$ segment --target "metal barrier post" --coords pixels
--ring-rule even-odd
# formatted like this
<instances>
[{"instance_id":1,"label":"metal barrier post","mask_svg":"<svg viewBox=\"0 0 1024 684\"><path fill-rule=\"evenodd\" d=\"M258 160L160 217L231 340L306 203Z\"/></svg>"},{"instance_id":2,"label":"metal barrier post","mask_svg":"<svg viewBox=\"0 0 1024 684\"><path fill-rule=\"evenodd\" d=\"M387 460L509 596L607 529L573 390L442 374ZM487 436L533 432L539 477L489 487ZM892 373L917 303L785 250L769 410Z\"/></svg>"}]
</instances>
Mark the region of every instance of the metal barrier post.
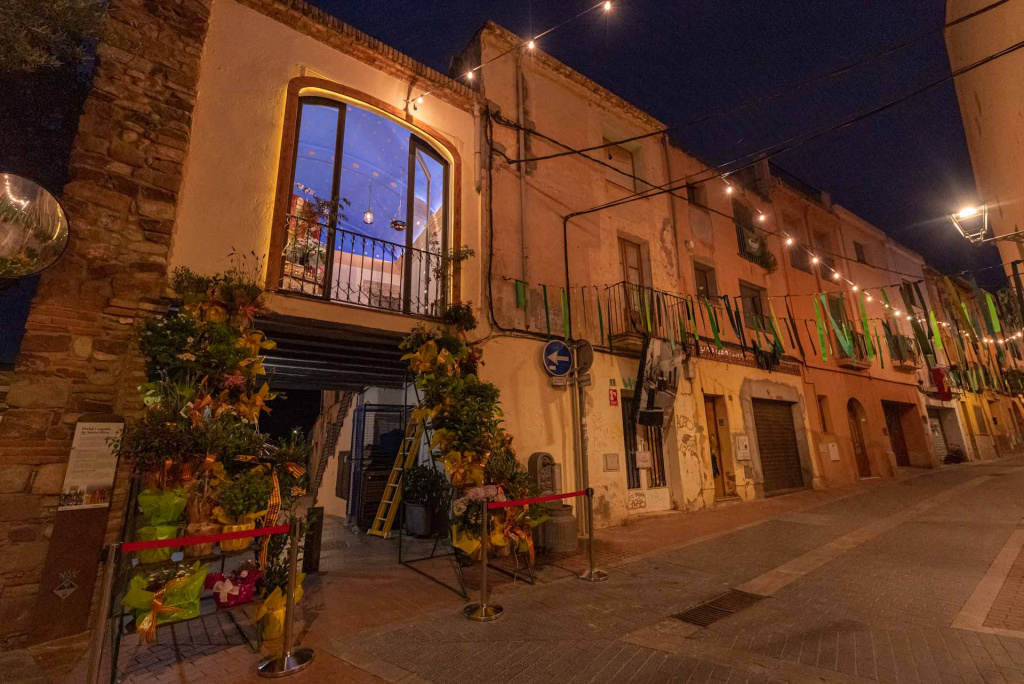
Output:
<instances>
[{"instance_id":1,"label":"metal barrier post","mask_svg":"<svg viewBox=\"0 0 1024 684\"><path fill-rule=\"evenodd\" d=\"M297 548L299 540L299 521L294 519L291 523L289 551L289 576L287 586L286 605L282 652L280 657L268 657L261 662L257 669L259 676L271 678L281 677L293 674L304 669L312 662L314 655L312 649L306 648L293 649L293 636L295 596L298 569L297 564Z\"/></svg>"},{"instance_id":2,"label":"metal barrier post","mask_svg":"<svg viewBox=\"0 0 1024 684\"><path fill-rule=\"evenodd\" d=\"M608 579L608 574L604 571L595 569L594 546L594 529L593 506L593 489L588 487L586 490L588 526L589 530L588 539L589 565L589 569L578 576L578 579L591 582L600 582Z\"/></svg>"},{"instance_id":3,"label":"metal barrier post","mask_svg":"<svg viewBox=\"0 0 1024 684\"><path fill-rule=\"evenodd\" d=\"M465 618L479 622L493 621L503 615L503 607L499 605L489 605L488 600L487 573L488 569L489 523L489 500L483 500L482 505L481 556L481 595L479 604L471 604L466 606L463 611Z\"/></svg>"},{"instance_id":4,"label":"metal barrier post","mask_svg":"<svg viewBox=\"0 0 1024 684\"><path fill-rule=\"evenodd\" d=\"M100 600L97 609L96 623L91 634L89 669L87 675L87 684L97 684L100 679L100 672L108 622L110 615L110 605L113 593L113 586L117 573L117 567L120 554L121 542L116 542L107 547L107 555L104 568L104 576ZM117 663L112 662L111 667L116 669Z\"/></svg>"}]
</instances>

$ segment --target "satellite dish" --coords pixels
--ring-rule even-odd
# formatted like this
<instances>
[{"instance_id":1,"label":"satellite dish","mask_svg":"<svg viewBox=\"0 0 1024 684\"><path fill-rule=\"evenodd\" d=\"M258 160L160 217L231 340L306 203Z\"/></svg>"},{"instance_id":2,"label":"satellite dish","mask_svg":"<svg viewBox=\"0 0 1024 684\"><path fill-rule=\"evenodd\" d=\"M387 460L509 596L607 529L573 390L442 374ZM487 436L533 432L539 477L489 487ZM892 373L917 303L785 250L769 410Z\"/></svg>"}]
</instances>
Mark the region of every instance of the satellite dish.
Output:
<instances>
[{"instance_id":1,"label":"satellite dish","mask_svg":"<svg viewBox=\"0 0 1024 684\"><path fill-rule=\"evenodd\" d=\"M15 279L41 272L56 262L66 247L69 235L69 228L65 212L55 198L45 189L32 180L13 174L0 173L0 280Z\"/></svg>"}]
</instances>

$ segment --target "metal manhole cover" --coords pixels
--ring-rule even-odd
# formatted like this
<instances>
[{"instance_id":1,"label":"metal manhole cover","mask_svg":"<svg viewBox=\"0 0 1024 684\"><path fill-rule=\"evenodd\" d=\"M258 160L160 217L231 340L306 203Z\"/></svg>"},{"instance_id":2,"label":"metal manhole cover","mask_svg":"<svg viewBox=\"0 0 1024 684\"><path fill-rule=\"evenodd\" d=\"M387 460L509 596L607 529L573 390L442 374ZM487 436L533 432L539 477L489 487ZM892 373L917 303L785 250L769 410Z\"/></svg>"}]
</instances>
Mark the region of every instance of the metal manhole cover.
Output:
<instances>
[{"instance_id":1,"label":"metal manhole cover","mask_svg":"<svg viewBox=\"0 0 1024 684\"><path fill-rule=\"evenodd\" d=\"M766 597L735 590L731 590L715 598L685 611L671 616L672 618L698 626L705 627L753 605Z\"/></svg>"}]
</instances>

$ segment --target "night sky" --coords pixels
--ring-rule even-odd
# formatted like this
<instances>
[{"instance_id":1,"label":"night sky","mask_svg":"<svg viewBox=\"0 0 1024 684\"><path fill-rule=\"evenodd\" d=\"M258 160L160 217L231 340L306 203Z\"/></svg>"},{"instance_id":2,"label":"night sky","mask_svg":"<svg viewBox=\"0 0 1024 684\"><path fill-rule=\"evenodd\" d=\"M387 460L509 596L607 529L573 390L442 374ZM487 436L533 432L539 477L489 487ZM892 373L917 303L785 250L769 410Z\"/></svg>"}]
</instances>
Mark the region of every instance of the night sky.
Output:
<instances>
[{"instance_id":1,"label":"night sky","mask_svg":"<svg viewBox=\"0 0 1024 684\"><path fill-rule=\"evenodd\" d=\"M943 0L790 0L786 2L699 0L667 3L648 0L616 0L610 15L598 10L543 38L539 47L665 123L678 124L770 94L941 26L945 22ZM977 198L953 84L948 82L889 111L775 157L773 161L811 185L829 191L834 200L916 250L941 271L954 272L999 264L996 249L971 246L957 234L946 214ZM941 31L907 49L772 102L677 132L673 139L685 149L713 163L725 162L877 106L950 72ZM594 0L563 2L472 0L449 0L443 3L412 0L312 0L317 5L358 28L442 72L488 18L524 37L536 34L594 4ZM983 286L1002 286L1001 268L991 268L976 275Z\"/></svg>"}]
</instances>

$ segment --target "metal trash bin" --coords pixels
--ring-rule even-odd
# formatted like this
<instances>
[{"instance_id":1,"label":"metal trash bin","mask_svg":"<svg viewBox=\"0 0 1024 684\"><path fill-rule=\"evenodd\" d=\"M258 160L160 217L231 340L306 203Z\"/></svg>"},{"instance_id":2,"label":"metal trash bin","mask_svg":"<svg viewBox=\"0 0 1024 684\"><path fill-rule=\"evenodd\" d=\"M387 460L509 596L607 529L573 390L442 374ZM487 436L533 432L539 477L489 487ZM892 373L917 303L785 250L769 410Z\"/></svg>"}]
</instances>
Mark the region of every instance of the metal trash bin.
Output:
<instances>
[{"instance_id":1,"label":"metal trash bin","mask_svg":"<svg viewBox=\"0 0 1024 684\"><path fill-rule=\"evenodd\" d=\"M539 547L549 553L559 555L570 555L578 552L579 546L577 531L577 523L571 506L563 504L548 504L549 519L537 527Z\"/></svg>"}]
</instances>

